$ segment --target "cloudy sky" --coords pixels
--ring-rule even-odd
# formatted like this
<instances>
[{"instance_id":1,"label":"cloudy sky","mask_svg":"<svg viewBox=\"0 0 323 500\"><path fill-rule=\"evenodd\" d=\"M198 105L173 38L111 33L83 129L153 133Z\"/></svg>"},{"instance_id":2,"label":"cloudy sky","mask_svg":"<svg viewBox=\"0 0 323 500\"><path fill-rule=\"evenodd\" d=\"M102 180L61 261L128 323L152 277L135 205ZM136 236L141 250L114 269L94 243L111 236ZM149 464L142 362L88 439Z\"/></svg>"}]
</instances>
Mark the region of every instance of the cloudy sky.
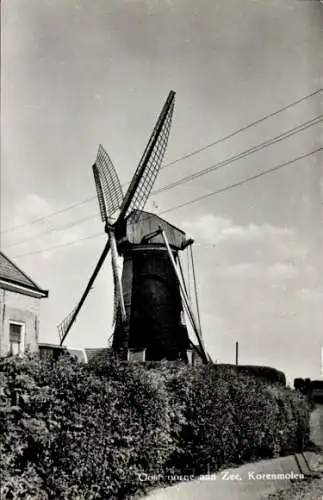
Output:
<instances>
[{"instance_id":1,"label":"cloudy sky","mask_svg":"<svg viewBox=\"0 0 323 500\"><path fill-rule=\"evenodd\" d=\"M58 342L56 326L76 304L106 240L98 213L91 168L99 143L104 145L114 162L122 183L128 182L140 158L157 115L170 89L177 91L173 126L165 160L166 164L211 143L323 87L322 25L323 7L318 0L222 0L91 0L2 0L1 248L42 287L50 291L49 299L42 302L41 341ZM274 366L285 371L289 379L298 376L320 376L320 348L323 344L321 247L322 243L321 165L322 155L318 152L250 182L177 209L176 207L323 147L321 122L257 152L150 198L147 208L158 212L193 238L202 322L206 345L212 357L220 362L234 362L234 341L240 342L240 362ZM316 94L287 110L201 152L162 169L155 189L218 163L322 115L322 94ZM111 333L112 285L110 266L107 261L67 341L74 346L102 346Z\"/></svg>"}]
</instances>

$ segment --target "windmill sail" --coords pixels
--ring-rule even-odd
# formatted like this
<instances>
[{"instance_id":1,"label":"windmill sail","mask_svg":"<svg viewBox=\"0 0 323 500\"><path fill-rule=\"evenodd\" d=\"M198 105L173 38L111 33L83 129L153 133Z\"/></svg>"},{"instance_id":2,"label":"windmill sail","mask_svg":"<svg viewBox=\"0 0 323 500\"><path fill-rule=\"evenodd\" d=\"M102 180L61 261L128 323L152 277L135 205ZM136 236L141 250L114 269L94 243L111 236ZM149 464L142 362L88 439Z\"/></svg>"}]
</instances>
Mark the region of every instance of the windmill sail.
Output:
<instances>
[{"instance_id":1,"label":"windmill sail","mask_svg":"<svg viewBox=\"0 0 323 500\"><path fill-rule=\"evenodd\" d=\"M114 296L113 313L112 326L114 326L116 322L119 303L119 298L117 290L117 285L116 276L114 272L113 273L114 291Z\"/></svg>"},{"instance_id":2,"label":"windmill sail","mask_svg":"<svg viewBox=\"0 0 323 500\"><path fill-rule=\"evenodd\" d=\"M139 211L143 209L148 198L162 163L167 145L171 126L175 99L175 92L171 91L161 112L154 129L126 194L120 209L120 218L125 217L131 212L136 209Z\"/></svg>"},{"instance_id":3,"label":"windmill sail","mask_svg":"<svg viewBox=\"0 0 323 500\"><path fill-rule=\"evenodd\" d=\"M112 230L108 230L109 238L111 249L111 258L113 274L114 284L114 311L113 324L114 324L118 307L120 305L120 309L122 322L125 322L126 318L126 314L124 302L123 297L123 292L120 273L118 267L118 259L117 248L114 231Z\"/></svg>"},{"instance_id":4,"label":"windmill sail","mask_svg":"<svg viewBox=\"0 0 323 500\"><path fill-rule=\"evenodd\" d=\"M108 154L100 144L97 155L96 162L93 166L93 171L99 204L102 221L107 222L108 217L112 215L119 209L122 202L123 196L121 185L117 174L111 159Z\"/></svg>"},{"instance_id":5,"label":"windmill sail","mask_svg":"<svg viewBox=\"0 0 323 500\"><path fill-rule=\"evenodd\" d=\"M66 335L67 330L70 323L70 321L75 311L76 307L63 319L63 320L57 327L59 338L61 343L62 343Z\"/></svg>"},{"instance_id":6,"label":"windmill sail","mask_svg":"<svg viewBox=\"0 0 323 500\"><path fill-rule=\"evenodd\" d=\"M96 162L93 166L93 171L102 221L106 223L106 230L109 236L111 251L111 257L114 285L114 313L113 318L116 318L116 313L118 306L120 306L122 321L126 321L126 317L120 273L118 267L118 257L117 248L114 231L111 221L111 217L120 207L123 197L121 185L113 164L109 156L101 144L97 156ZM112 320L114 324L115 319Z\"/></svg>"},{"instance_id":7,"label":"windmill sail","mask_svg":"<svg viewBox=\"0 0 323 500\"><path fill-rule=\"evenodd\" d=\"M99 170L96 164L94 164L92 168L95 181L95 183L99 205L101 217L102 222L106 222L107 216L107 211L105 205L103 191L101 186Z\"/></svg>"},{"instance_id":8,"label":"windmill sail","mask_svg":"<svg viewBox=\"0 0 323 500\"><path fill-rule=\"evenodd\" d=\"M80 300L76 307L73 310L58 327L59 331L60 339L60 345L62 345L77 316L86 298L90 291L97 276L99 272L110 249L110 243L108 240L102 252L94 270L91 276Z\"/></svg>"},{"instance_id":9,"label":"windmill sail","mask_svg":"<svg viewBox=\"0 0 323 500\"><path fill-rule=\"evenodd\" d=\"M120 271L116 258L114 262L112 258L113 283L114 287L114 295L113 312L112 327L117 323L118 312L120 315L121 323L125 323L127 318L123 294L123 289L121 279L122 269Z\"/></svg>"}]
</instances>

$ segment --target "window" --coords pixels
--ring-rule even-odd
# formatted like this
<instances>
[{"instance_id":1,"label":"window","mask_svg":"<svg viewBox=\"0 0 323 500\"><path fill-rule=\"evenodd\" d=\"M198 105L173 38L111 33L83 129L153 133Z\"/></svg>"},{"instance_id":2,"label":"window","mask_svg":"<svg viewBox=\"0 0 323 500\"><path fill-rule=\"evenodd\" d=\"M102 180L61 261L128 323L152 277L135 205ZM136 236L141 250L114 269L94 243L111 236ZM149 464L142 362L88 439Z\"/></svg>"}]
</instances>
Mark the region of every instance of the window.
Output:
<instances>
[{"instance_id":1,"label":"window","mask_svg":"<svg viewBox=\"0 0 323 500\"><path fill-rule=\"evenodd\" d=\"M13 355L21 354L24 350L24 324L22 323L14 322L10 322L9 325L9 342L10 354Z\"/></svg>"},{"instance_id":2,"label":"window","mask_svg":"<svg viewBox=\"0 0 323 500\"><path fill-rule=\"evenodd\" d=\"M128 361L132 361L145 362L146 353L146 349L142 349L130 348L129 347L127 355L127 359Z\"/></svg>"},{"instance_id":3,"label":"window","mask_svg":"<svg viewBox=\"0 0 323 500\"><path fill-rule=\"evenodd\" d=\"M186 321L184 312L183 309L180 313L180 321L182 325L186 325Z\"/></svg>"},{"instance_id":4,"label":"window","mask_svg":"<svg viewBox=\"0 0 323 500\"><path fill-rule=\"evenodd\" d=\"M193 363L193 354L192 349L187 349L186 352L187 356L187 360L188 364L192 365Z\"/></svg>"}]
</instances>

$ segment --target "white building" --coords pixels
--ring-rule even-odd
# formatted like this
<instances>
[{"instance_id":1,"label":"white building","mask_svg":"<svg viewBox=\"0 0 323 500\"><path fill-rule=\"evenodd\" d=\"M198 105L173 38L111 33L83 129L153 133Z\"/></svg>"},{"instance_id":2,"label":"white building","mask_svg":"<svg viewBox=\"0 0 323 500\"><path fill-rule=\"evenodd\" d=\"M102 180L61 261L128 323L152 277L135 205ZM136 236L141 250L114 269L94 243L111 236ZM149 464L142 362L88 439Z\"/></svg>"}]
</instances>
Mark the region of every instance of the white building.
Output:
<instances>
[{"instance_id":1,"label":"white building","mask_svg":"<svg viewBox=\"0 0 323 500\"><path fill-rule=\"evenodd\" d=\"M24 352L27 348L32 351L38 351L40 299L48 297L48 291L42 290L20 269L0 251L0 356L8 354L16 354Z\"/></svg>"}]
</instances>

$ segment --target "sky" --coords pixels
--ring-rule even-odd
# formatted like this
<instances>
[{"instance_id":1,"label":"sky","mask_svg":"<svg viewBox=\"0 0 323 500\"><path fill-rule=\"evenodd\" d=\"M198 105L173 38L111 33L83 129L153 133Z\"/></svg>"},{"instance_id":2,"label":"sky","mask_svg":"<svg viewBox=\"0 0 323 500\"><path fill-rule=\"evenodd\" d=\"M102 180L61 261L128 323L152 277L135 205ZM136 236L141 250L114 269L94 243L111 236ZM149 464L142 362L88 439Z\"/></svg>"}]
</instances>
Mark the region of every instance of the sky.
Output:
<instances>
[{"instance_id":1,"label":"sky","mask_svg":"<svg viewBox=\"0 0 323 500\"><path fill-rule=\"evenodd\" d=\"M49 298L42 301L40 341L58 343L57 324L75 307L104 246L105 236L98 209L91 169L100 142L110 154L122 183L127 185L136 167L169 89L177 91L173 123L164 164L155 185L156 189L218 163L323 114L321 92L268 119L183 160L167 165L323 87L322 25L323 5L316 0L220 0L91 0L2 0L1 7L1 249L43 288L49 290ZM145 208L161 214L192 237L203 334L209 354L221 364L235 361L235 341L239 341L239 363L269 365L285 371L287 378L320 376L323 337L322 298L322 155L320 151L257 179L176 209L176 207L323 147L321 122L250 155L169 190L151 195ZM110 264L107 260L66 342L72 346L103 346L112 332L113 285ZM188 277L185 253L182 260Z\"/></svg>"}]
</instances>

